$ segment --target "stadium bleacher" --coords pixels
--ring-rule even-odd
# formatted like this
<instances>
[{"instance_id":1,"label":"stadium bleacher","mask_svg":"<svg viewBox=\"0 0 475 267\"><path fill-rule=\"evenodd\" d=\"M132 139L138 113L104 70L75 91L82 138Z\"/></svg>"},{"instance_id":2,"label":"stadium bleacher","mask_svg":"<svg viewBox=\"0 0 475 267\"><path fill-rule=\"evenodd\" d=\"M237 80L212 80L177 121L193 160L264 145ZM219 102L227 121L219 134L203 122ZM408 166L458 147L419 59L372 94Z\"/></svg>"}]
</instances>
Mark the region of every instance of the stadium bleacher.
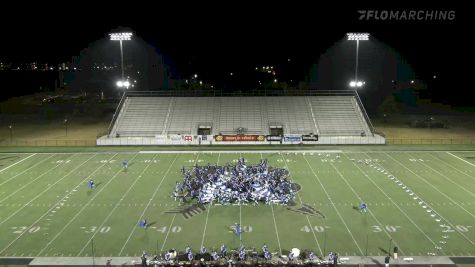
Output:
<instances>
[{"instance_id":1,"label":"stadium bleacher","mask_svg":"<svg viewBox=\"0 0 475 267\"><path fill-rule=\"evenodd\" d=\"M211 125L211 134L256 134L269 135L271 125L277 124L282 126L284 134L317 134L321 136L369 136L373 134L370 123L362 106L354 95L326 95L304 96L251 96L229 97L212 97L148 96L129 94L123 101L117 112L115 119L108 136L134 137L164 135L169 134L188 134L197 135L199 123Z\"/></svg>"}]
</instances>

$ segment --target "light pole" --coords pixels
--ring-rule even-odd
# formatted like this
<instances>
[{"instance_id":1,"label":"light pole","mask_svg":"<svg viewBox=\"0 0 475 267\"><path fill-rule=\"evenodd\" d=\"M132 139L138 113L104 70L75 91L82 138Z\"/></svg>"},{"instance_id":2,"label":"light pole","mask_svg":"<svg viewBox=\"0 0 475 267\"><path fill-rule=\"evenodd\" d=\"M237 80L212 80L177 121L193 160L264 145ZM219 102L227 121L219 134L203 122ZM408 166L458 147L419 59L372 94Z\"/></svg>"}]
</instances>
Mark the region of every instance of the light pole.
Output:
<instances>
[{"instance_id":1,"label":"light pole","mask_svg":"<svg viewBox=\"0 0 475 267\"><path fill-rule=\"evenodd\" d=\"M359 81L358 78L358 68L359 48L359 41L365 41L369 40L369 33L347 33L347 36L348 40L352 41L356 41L356 57L355 76L355 80L351 82L350 81L350 86L353 87L359 87L363 86L364 82Z\"/></svg>"},{"instance_id":2,"label":"light pole","mask_svg":"<svg viewBox=\"0 0 475 267\"><path fill-rule=\"evenodd\" d=\"M124 72L123 53L123 48L122 41L127 41L131 40L132 33L128 32L124 32L120 33L111 33L109 34L110 38L110 40L115 41L119 41L120 45L121 61L121 78L123 82L124 80Z\"/></svg>"},{"instance_id":3,"label":"light pole","mask_svg":"<svg viewBox=\"0 0 475 267\"><path fill-rule=\"evenodd\" d=\"M66 136L67 138L68 132L68 119L64 119L65 130Z\"/></svg>"},{"instance_id":4,"label":"light pole","mask_svg":"<svg viewBox=\"0 0 475 267\"><path fill-rule=\"evenodd\" d=\"M13 137L12 130L13 126L11 124L7 127L9 127L10 135L10 142L12 142L12 135Z\"/></svg>"},{"instance_id":5,"label":"light pole","mask_svg":"<svg viewBox=\"0 0 475 267\"><path fill-rule=\"evenodd\" d=\"M128 32L122 32L120 33L110 33L110 40L115 41L119 41L120 46L121 62L121 80L116 83L116 85L120 88L124 87L127 90L130 85L129 80L125 80L124 76L124 72L123 51L123 46L122 41L130 41L132 36L132 33ZM124 89L124 93L125 95L125 91Z\"/></svg>"}]
</instances>

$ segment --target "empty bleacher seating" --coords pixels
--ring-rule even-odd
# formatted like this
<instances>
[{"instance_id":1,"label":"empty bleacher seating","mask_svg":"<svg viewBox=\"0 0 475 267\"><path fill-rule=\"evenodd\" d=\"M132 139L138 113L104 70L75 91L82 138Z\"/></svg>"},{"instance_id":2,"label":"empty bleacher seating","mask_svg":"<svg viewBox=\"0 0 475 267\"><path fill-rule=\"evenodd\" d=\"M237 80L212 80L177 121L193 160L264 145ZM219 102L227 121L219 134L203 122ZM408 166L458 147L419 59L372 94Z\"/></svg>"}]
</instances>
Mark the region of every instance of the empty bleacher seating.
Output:
<instances>
[{"instance_id":1,"label":"empty bleacher seating","mask_svg":"<svg viewBox=\"0 0 475 267\"><path fill-rule=\"evenodd\" d=\"M324 136L359 136L372 134L370 127L364 116L364 109L359 105L355 96L350 95L330 96L286 96L264 97L169 97L147 96L130 96L125 99L111 129L110 136L152 136L166 134L191 134L196 135L199 124L212 125L212 134L234 134L238 133L251 134L269 134L269 124L275 124L282 125L285 134L305 134L314 133Z\"/></svg>"}]
</instances>

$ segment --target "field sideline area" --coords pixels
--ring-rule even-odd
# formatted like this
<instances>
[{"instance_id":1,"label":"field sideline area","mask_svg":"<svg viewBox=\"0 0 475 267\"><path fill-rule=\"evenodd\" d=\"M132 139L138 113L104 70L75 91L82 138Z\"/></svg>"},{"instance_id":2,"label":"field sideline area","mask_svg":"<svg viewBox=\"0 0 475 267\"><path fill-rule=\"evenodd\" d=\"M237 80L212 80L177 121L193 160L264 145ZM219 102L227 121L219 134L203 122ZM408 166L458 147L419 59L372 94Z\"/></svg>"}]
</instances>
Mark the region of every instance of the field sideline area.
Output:
<instances>
[{"instance_id":1,"label":"field sideline area","mask_svg":"<svg viewBox=\"0 0 475 267\"><path fill-rule=\"evenodd\" d=\"M411 256L475 256L475 151L409 151L340 149L335 146L333 150L255 151L100 151L45 153L24 152L0 153L0 257L72 256L89 257L93 252L97 257L139 256L144 250L151 254L173 248L182 251L189 245L196 252L203 245L209 249L218 249L223 242L231 249L237 249L241 242L248 248L255 247L259 252L264 242L275 255L287 254L290 249L312 250L320 257L332 251L344 256L386 255L396 245L400 254ZM242 156L250 163L256 163L262 158L269 159L269 165L289 169L293 182L301 186L295 206L267 205L236 205L222 206L218 204L200 206L193 203L181 204L170 197L176 182L182 179L180 169L185 166L232 163ZM230 227L239 222L245 231L238 240ZM137 222L146 217L150 224L148 229L138 228ZM361 213L357 207L363 202L368 204L369 213ZM90 190L86 186L89 179L96 181L97 188ZM121 162L129 159L129 168L124 172Z\"/></svg>"}]
</instances>

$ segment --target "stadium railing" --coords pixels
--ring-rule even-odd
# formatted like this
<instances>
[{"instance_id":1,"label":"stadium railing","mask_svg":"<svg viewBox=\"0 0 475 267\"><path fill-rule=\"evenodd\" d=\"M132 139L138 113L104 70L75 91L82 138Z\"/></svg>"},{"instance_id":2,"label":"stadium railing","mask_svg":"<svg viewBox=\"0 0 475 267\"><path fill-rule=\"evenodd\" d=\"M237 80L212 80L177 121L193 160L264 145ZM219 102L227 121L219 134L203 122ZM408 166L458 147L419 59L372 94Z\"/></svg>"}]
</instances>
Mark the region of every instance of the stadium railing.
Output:
<instances>
[{"instance_id":1,"label":"stadium railing","mask_svg":"<svg viewBox=\"0 0 475 267\"><path fill-rule=\"evenodd\" d=\"M1 142L0 141L0 146L95 146L96 144L96 140L94 139L82 140L21 140L15 139L11 141L9 140L5 140Z\"/></svg>"}]
</instances>

